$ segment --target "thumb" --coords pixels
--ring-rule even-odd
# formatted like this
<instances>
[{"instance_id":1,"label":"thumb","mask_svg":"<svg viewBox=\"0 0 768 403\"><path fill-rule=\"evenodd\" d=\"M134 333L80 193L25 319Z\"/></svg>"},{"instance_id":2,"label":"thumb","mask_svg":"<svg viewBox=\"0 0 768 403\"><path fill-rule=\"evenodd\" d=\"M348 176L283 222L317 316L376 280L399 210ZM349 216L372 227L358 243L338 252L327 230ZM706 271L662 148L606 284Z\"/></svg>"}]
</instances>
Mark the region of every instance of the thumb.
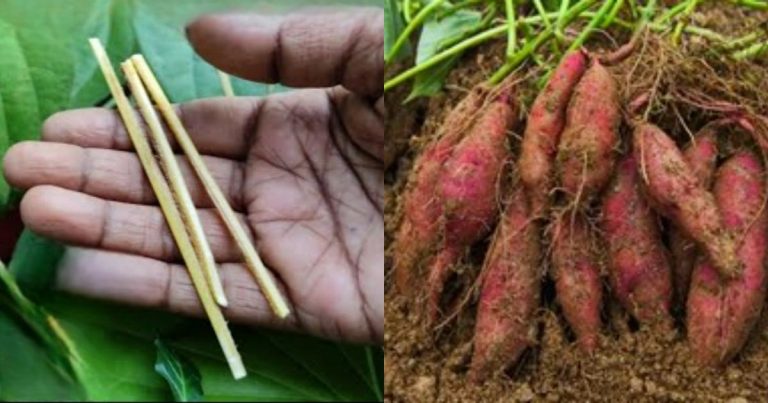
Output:
<instances>
[{"instance_id":1,"label":"thumb","mask_svg":"<svg viewBox=\"0 0 768 403\"><path fill-rule=\"evenodd\" d=\"M277 82L293 87L329 87L340 84L349 90L365 97L377 98L383 93L383 14L380 8L316 8L303 10L285 15L223 14L202 16L187 26L187 36L193 47L204 59L226 72L251 80L270 83Z\"/></svg>"}]
</instances>

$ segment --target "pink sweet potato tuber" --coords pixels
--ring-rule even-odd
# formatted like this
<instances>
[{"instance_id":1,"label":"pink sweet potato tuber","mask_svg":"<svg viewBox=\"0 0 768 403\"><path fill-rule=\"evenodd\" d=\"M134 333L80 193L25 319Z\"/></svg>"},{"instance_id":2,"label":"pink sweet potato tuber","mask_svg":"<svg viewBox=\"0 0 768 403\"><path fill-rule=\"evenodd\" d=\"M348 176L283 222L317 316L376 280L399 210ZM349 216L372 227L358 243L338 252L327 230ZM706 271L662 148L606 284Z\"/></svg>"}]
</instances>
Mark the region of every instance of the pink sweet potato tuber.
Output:
<instances>
[{"instance_id":1,"label":"pink sweet potato tuber","mask_svg":"<svg viewBox=\"0 0 768 403\"><path fill-rule=\"evenodd\" d=\"M711 186L715 172L718 153L718 148L714 129L705 126L695 137L693 142L683 151L683 156L699 182L708 190ZM691 275L697 254L694 242L681 231L674 227L670 229L669 239L673 260L673 281L676 299L679 304L684 304L687 296Z\"/></svg>"},{"instance_id":2,"label":"pink sweet potato tuber","mask_svg":"<svg viewBox=\"0 0 768 403\"><path fill-rule=\"evenodd\" d=\"M446 163L437 184L437 196L442 204L442 243L427 280L427 311L430 319L435 320L440 315L439 306L444 284L451 269L462 255L465 249L484 237L492 228L498 212L498 201L501 173L511 157L507 143L507 131L513 124L516 117L516 110L512 105L509 89L497 94L492 102L481 111L479 117L470 130L455 147L451 156Z\"/></svg>"},{"instance_id":3,"label":"pink sweet potato tuber","mask_svg":"<svg viewBox=\"0 0 768 403\"><path fill-rule=\"evenodd\" d=\"M575 89L567 109L566 124L562 133L557 155L558 170L561 188L578 204L585 202L597 194L610 180L614 168L615 149L618 144L618 127L621 119L616 82L604 66L595 60L585 72Z\"/></svg>"},{"instance_id":4,"label":"pink sweet potato tuber","mask_svg":"<svg viewBox=\"0 0 768 403\"><path fill-rule=\"evenodd\" d=\"M741 235L738 256L743 265L742 275L735 279L728 281L721 279L708 259L700 258L694 269L687 307L687 321L688 339L695 359L701 364L715 366L725 364L741 349L760 314L765 300L765 264L768 224L768 217L764 206L766 194L764 170L760 159L751 152L739 152L728 160L718 171L714 190L717 202L723 212L725 227Z\"/></svg>"},{"instance_id":5,"label":"pink sweet potato tuber","mask_svg":"<svg viewBox=\"0 0 768 403\"><path fill-rule=\"evenodd\" d=\"M597 239L581 216L572 217L571 212L556 216L553 223L552 256L553 278L555 282L556 298L581 348L585 351L591 352L598 346L601 323L600 314L602 303L602 286L600 278L600 267L598 255Z\"/></svg>"},{"instance_id":6,"label":"pink sweet potato tuber","mask_svg":"<svg viewBox=\"0 0 768 403\"><path fill-rule=\"evenodd\" d=\"M641 173L647 194L656 202L657 212L666 216L704 251L721 274L726 277L735 277L742 269L736 253L737 242L733 233L724 227L722 216L713 196L699 181L672 139L656 126L648 123L641 123L636 126L633 135L633 146L637 157L638 169Z\"/></svg>"},{"instance_id":7,"label":"pink sweet potato tuber","mask_svg":"<svg viewBox=\"0 0 768 403\"><path fill-rule=\"evenodd\" d=\"M473 381L478 382L514 363L534 339L534 321L539 299L540 277L538 268L541 251L539 240L539 227L536 221L532 219L526 197L521 186L512 193L501 222L497 227L484 264L482 285L476 320L473 357L469 376Z\"/></svg>"},{"instance_id":8,"label":"pink sweet potato tuber","mask_svg":"<svg viewBox=\"0 0 768 403\"><path fill-rule=\"evenodd\" d=\"M442 203L436 195L437 183L444 165L452 154L454 148L464 135L475 115L482 105L487 89L481 85L473 89L446 117L437 134L437 139L428 145L417 159L412 170L406 190L403 196L403 219L396 238L393 256L393 265L395 272L395 282L400 292L409 293L413 286L415 279L419 277L417 273L429 255L434 252L440 237L439 223L442 215Z\"/></svg>"},{"instance_id":9,"label":"pink sweet potato tuber","mask_svg":"<svg viewBox=\"0 0 768 403\"><path fill-rule=\"evenodd\" d=\"M608 249L608 272L613 294L623 307L642 324L646 324L664 329L672 329L672 320L670 312L672 296L672 286L671 271L668 256L662 241L656 214L647 203L640 190L640 179L637 172L635 156L631 153L620 162L613 180L603 197L601 226Z\"/></svg>"},{"instance_id":10,"label":"pink sweet potato tuber","mask_svg":"<svg viewBox=\"0 0 768 403\"><path fill-rule=\"evenodd\" d=\"M554 162L561 133L565 125L566 108L576 85L582 76L586 67L586 56L580 51L575 51L565 56L559 65L554 71L549 81L536 98L530 110L526 127L521 146L521 150L518 167L520 177L526 189L531 204L533 215L538 216L545 214L549 203L549 195L553 185L553 174Z\"/></svg>"}]
</instances>

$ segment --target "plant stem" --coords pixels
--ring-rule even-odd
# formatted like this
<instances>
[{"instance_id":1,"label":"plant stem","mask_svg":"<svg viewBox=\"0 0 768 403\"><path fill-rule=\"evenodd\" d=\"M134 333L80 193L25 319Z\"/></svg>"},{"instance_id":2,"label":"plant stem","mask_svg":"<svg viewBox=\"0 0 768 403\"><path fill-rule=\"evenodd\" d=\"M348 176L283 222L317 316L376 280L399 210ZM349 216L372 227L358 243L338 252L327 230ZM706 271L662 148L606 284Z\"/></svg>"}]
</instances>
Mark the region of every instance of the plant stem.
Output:
<instances>
[{"instance_id":1,"label":"plant stem","mask_svg":"<svg viewBox=\"0 0 768 403\"><path fill-rule=\"evenodd\" d=\"M633 18L637 18L638 14L637 7L637 0L630 0L629 2L631 14Z\"/></svg>"},{"instance_id":2,"label":"plant stem","mask_svg":"<svg viewBox=\"0 0 768 403\"><path fill-rule=\"evenodd\" d=\"M404 0L403 5L403 15L404 21L409 24L412 20L411 9L411 0Z\"/></svg>"},{"instance_id":3,"label":"plant stem","mask_svg":"<svg viewBox=\"0 0 768 403\"><path fill-rule=\"evenodd\" d=\"M681 12L686 9L690 0L678 3L674 6L670 8L660 15L654 22L654 23L658 24L662 24L666 22ZM647 6L644 8L646 9L649 7Z\"/></svg>"},{"instance_id":4,"label":"plant stem","mask_svg":"<svg viewBox=\"0 0 768 403\"><path fill-rule=\"evenodd\" d=\"M542 0L533 0L535 6L537 10L539 16L541 16L543 24L544 24L545 28L549 29L553 29L552 23L541 1ZM556 41L551 42L552 52L556 55L560 55L560 49ZM526 24L526 26L530 27L530 24ZM531 35L527 35L529 40Z\"/></svg>"},{"instance_id":5,"label":"plant stem","mask_svg":"<svg viewBox=\"0 0 768 403\"><path fill-rule=\"evenodd\" d=\"M625 0L617 0L614 4L613 8L609 12L607 16L605 17L600 25L601 28L606 28L611 25L616 18L620 10L623 6Z\"/></svg>"},{"instance_id":6,"label":"plant stem","mask_svg":"<svg viewBox=\"0 0 768 403\"><path fill-rule=\"evenodd\" d=\"M738 38L732 40L725 44L724 44L723 48L727 50L732 49L739 48L750 44L756 40L761 37L761 33L755 31Z\"/></svg>"},{"instance_id":7,"label":"plant stem","mask_svg":"<svg viewBox=\"0 0 768 403\"><path fill-rule=\"evenodd\" d=\"M545 28L541 33L535 37L532 41L528 41L524 47L511 59L506 63L490 78L489 82L493 85L495 85L502 81L508 74L520 65L525 58L538 48L543 42L547 40L553 35L553 30Z\"/></svg>"},{"instance_id":8,"label":"plant stem","mask_svg":"<svg viewBox=\"0 0 768 403\"><path fill-rule=\"evenodd\" d=\"M476 35L466 39L447 49L434 55L420 64L416 65L385 82L384 87L385 92L404 82L422 72L453 56L493 38L504 34L507 30L507 23L482 32Z\"/></svg>"},{"instance_id":9,"label":"plant stem","mask_svg":"<svg viewBox=\"0 0 768 403\"><path fill-rule=\"evenodd\" d=\"M508 28L508 32L507 47L506 54L508 59L512 57L516 50L517 41L516 26L516 16L515 9L514 0L505 0L505 4Z\"/></svg>"},{"instance_id":10,"label":"plant stem","mask_svg":"<svg viewBox=\"0 0 768 403\"><path fill-rule=\"evenodd\" d=\"M171 195L171 191L153 155L145 134L131 105L117 77L105 50L97 38L91 38L90 44L109 88L116 101L117 108L152 188L156 195L162 211L187 267L191 279L204 310L210 321L234 377L239 380L247 374L241 358L219 306L214 301L210 290L200 267L197 257L178 209Z\"/></svg>"},{"instance_id":11,"label":"plant stem","mask_svg":"<svg viewBox=\"0 0 768 403\"><path fill-rule=\"evenodd\" d=\"M768 48L768 41L766 42L759 42L752 45L746 48L732 53L732 57L737 60L742 60L755 57L763 54Z\"/></svg>"},{"instance_id":12,"label":"plant stem","mask_svg":"<svg viewBox=\"0 0 768 403\"><path fill-rule=\"evenodd\" d=\"M542 0L533 0L534 6L536 7L539 17L540 15L545 26L545 27L550 28L552 27L552 24L541 1Z\"/></svg>"},{"instance_id":13,"label":"plant stem","mask_svg":"<svg viewBox=\"0 0 768 403\"><path fill-rule=\"evenodd\" d=\"M399 52L402 47L410 37L413 32L419 27L420 27L426 18L438 7L446 0L434 0L423 8L406 26L402 33L398 37L388 53L385 55L385 64L389 64Z\"/></svg>"},{"instance_id":14,"label":"plant stem","mask_svg":"<svg viewBox=\"0 0 768 403\"><path fill-rule=\"evenodd\" d=\"M682 20L693 12L699 0L690 0L687 6L684 10L680 15L673 31L672 37L671 39L673 44L678 45L683 28L686 24Z\"/></svg>"},{"instance_id":15,"label":"plant stem","mask_svg":"<svg viewBox=\"0 0 768 403\"><path fill-rule=\"evenodd\" d=\"M768 3L763 1L753 0L733 0L731 1L737 5L742 6L758 10L768 10Z\"/></svg>"},{"instance_id":16,"label":"plant stem","mask_svg":"<svg viewBox=\"0 0 768 403\"><path fill-rule=\"evenodd\" d=\"M554 30L545 28L534 40L528 41L524 47L511 59L506 63L496 72L492 76L488 81L493 85L497 84L503 80L507 75L515 69L534 51L543 43L549 39L554 35ZM592 5L597 0L585 0L578 3L566 12L566 15L560 20L566 26Z\"/></svg>"},{"instance_id":17,"label":"plant stem","mask_svg":"<svg viewBox=\"0 0 768 403\"><path fill-rule=\"evenodd\" d=\"M709 40L719 42L725 43L729 40L727 38L717 32L704 28L693 26L685 25L682 31L687 33L694 34ZM663 30L663 27L657 27L656 31L657 30Z\"/></svg>"},{"instance_id":18,"label":"plant stem","mask_svg":"<svg viewBox=\"0 0 768 403\"><path fill-rule=\"evenodd\" d=\"M609 11L610 10L614 0L606 0L603 4L598 10L596 15L589 22L587 26L581 31L577 37L571 44L567 50L566 53L573 51L581 47L593 32L596 27L598 26Z\"/></svg>"},{"instance_id":19,"label":"plant stem","mask_svg":"<svg viewBox=\"0 0 768 403\"><path fill-rule=\"evenodd\" d=\"M554 32L555 37L561 42L565 42L565 38L563 32L565 25L564 18L568 9L570 5L568 0L561 0L559 12Z\"/></svg>"},{"instance_id":20,"label":"plant stem","mask_svg":"<svg viewBox=\"0 0 768 403\"><path fill-rule=\"evenodd\" d=\"M229 203L205 164L190 137L159 84L150 67L141 55L134 55L130 59L136 67L141 78L174 135L179 145L189 160L190 164L203 185L209 197L213 202L225 225L243 254L247 266L255 278L265 298L276 316L281 319L287 317L290 311L286 302L276 285L274 280L256 251Z\"/></svg>"}]
</instances>

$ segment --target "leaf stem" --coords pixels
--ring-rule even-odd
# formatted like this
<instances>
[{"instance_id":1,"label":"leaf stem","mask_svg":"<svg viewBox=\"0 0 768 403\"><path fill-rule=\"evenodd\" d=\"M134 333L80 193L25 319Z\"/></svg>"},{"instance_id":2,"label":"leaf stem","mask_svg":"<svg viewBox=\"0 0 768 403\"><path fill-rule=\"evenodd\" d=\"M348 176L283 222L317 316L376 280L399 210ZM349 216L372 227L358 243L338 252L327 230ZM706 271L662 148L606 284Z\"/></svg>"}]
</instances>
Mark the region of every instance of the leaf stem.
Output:
<instances>
[{"instance_id":1,"label":"leaf stem","mask_svg":"<svg viewBox=\"0 0 768 403\"><path fill-rule=\"evenodd\" d=\"M422 24L430 14L442 4L446 0L433 0L418 13L413 19L409 21L402 33L398 37L388 53L385 56L385 64L389 64L399 52L415 30L422 25Z\"/></svg>"},{"instance_id":2,"label":"leaf stem","mask_svg":"<svg viewBox=\"0 0 768 403\"><path fill-rule=\"evenodd\" d=\"M404 0L403 5L403 15L404 21L409 24L412 20L411 7L411 0Z\"/></svg>"},{"instance_id":3,"label":"leaf stem","mask_svg":"<svg viewBox=\"0 0 768 403\"><path fill-rule=\"evenodd\" d=\"M543 43L549 39L554 35L554 30L546 28L538 34L534 40L528 41L524 47L511 59L506 63L496 72L492 76L489 81L493 86L502 81L507 75L515 69L533 52ZM567 11L561 21L566 26L590 7L597 0L583 0L575 5Z\"/></svg>"},{"instance_id":4,"label":"leaf stem","mask_svg":"<svg viewBox=\"0 0 768 403\"><path fill-rule=\"evenodd\" d=\"M595 16L589 21L587 25L579 34L567 49L566 53L579 49L589 37L607 14L614 2L614 0L606 0L598 10Z\"/></svg>"},{"instance_id":5,"label":"leaf stem","mask_svg":"<svg viewBox=\"0 0 768 403\"><path fill-rule=\"evenodd\" d=\"M684 10L688 5L689 1L685 1L676 4L676 5L670 8L660 15L654 22L656 24L663 24ZM649 1L649 5L643 9L647 9L650 5Z\"/></svg>"},{"instance_id":6,"label":"leaf stem","mask_svg":"<svg viewBox=\"0 0 768 403\"><path fill-rule=\"evenodd\" d=\"M733 0L731 1L737 5L758 10L768 10L768 3L764 1L752 0Z\"/></svg>"},{"instance_id":7,"label":"leaf stem","mask_svg":"<svg viewBox=\"0 0 768 403\"><path fill-rule=\"evenodd\" d=\"M563 32L565 25L564 18L568 9L570 5L570 0L561 0L559 12L557 20L555 25L554 34L557 39L561 42L565 42L565 38Z\"/></svg>"},{"instance_id":8,"label":"leaf stem","mask_svg":"<svg viewBox=\"0 0 768 403\"><path fill-rule=\"evenodd\" d=\"M174 110L149 66L141 55L133 55L131 60L138 71L139 75L175 137L179 145L189 160L191 166L202 183L205 190L215 206L228 230L243 254L246 265L250 270L272 310L277 317L282 319L288 317L290 310L286 301L277 287L274 279L254 248L243 227L226 198L208 169L177 114Z\"/></svg>"},{"instance_id":9,"label":"leaf stem","mask_svg":"<svg viewBox=\"0 0 768 403\"><path fill-rule=\"evenodd\" d=\"M614 5L600 25L600 27L604 29L611 25L616 18L624 3L624 0L616 0Z\"/></svg>"},{"instance_id":10,"label":"leaf stem","mask_svg":"<svg viewBox=\"0 0 768 403\"><path fill-rule=\"evenodd\" d=\"M507 20L508 28L507 47L506 54L508 59L512 57L516 51L517 41L517 37L516 16L515 9L514 0L505 0L505 5Z\"/></svg>"},{"instance_id":11,"label":"leaf stem","mask_svg":"<svg viewBox=\"0 0 768 403\"><path fill-rule=\"evenodd\" d=\"M125 93L117 78L111 63L100 41L96 38L90 38L90 44L109 88L116 101L117 108L152 188L156 195L162 211L187 267L191 279L204 310L210 321L233 375L237 379L244 377L246 373L243 363L219 306L215 302L201 269L199 262L178 209L172 197L170 188L166 180L163 176L159 166L152 153L149 143L136 115L135 111L131 106Z\"/></svg>"},{"instance_id":12,"label":"leaf stem","mask_svg":"<svg viewBox=\"0 0 768 403\"><path fill-rule=\"evenodd\" d=\"M696 6L699 0L691 0L687 2L687 6L679 16L673 32L671 40L674 45L678 44L684 27L686 25L683 19L692 13Z\"/></svg>"},{"instance_id":13,"label":"leaf stem","mask_svg":"<svg viewBox=\"0 0 768 403\"><path fill-rule=\"evenodd\" d=\"M404 82L420 73L457 54L465 50L478 45L488 40L501 35L507 31L507 23L482 32L476 35L466 39L447 49L434 55L420 64L416 65L385 82L384 87L385 92Z\"/></svg>"},{"instance_id":14,"label":"leaf stem","mask_svg":"<svg viewBox=\"0 0 768 403\"><path fill-rule=\"evenodd\" d=\"M768 41L764 42L759 42L752 45L744 49L742 49L732 53L732 57L737 60L742 60L755 57L763 54L768 48Z\"/></svg>"},{"instance_id":15,"label":"leaf stem","mask_svg":"<svg viewBox=\"0 0 768 403\"><path fill-rule=\"evenodd\" d=\"M750 44L761 37L761 33L756 31L755 31L732 40L725 44L724 45L724 49L728 50L729 49L733 49L742 47Z\"/></svg>"}]
</instances>

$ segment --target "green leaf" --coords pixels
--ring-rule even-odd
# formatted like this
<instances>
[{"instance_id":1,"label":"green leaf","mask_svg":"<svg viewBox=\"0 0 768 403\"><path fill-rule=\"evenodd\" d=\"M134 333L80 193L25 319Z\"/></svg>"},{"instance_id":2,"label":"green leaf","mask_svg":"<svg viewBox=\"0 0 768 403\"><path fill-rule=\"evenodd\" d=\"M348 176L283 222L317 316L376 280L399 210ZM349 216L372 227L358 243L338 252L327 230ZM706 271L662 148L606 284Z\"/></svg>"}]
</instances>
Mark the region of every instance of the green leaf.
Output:
<instances>
[{"instance_id":1,"label":"green leaf","mask_svg":"<svg viewBox=\"0 0 768 403\"><path fill-rule=\"evenodd\" d=\"M56 242L40 236L25 228L17 243L8 269L14 276L20 287L33 299L40 293L49 289L53 283L57 264L64 252L64 246Z\"/></svg>"},{"instance_id":2,"label":"green leaf","mask_svg":"<svg viewBox=\"0 0 768 403\"><path fill-rule=\"evenodd\" d=\"M468 36L482 26L482 13L474 10L461 9L439 20L433 18L426 22L422 30L417 50L416 64L422 63L440 51ZM417 75L414 80L412 89L404 104L420 97L430 96L438 92L443 88L446 77L455 66L462 54L458 54Z\"/></svg>"},{"instance_id":3,"label":"green leaf","mask_svg":"<svg viewBox=\"0 0 768 403\"><path fill-rule=\"evenodd\" d=\"M187 319L165 313L124 307L52 293L45 304L58 319L78 348L78 353L83 363L81 377L90 400L168 400L171 396L165 383L152 370L156 357L156 350L151 342L158 336L196 365L200 372L206 400L247 401L365 401L378 400L379 393L368 385L377 383L368 379L368 372L355 369L367 367L365 347L344 345L301 335L234 326L233 331L249 375L243 380L235 381L232 377L209 324L204 321ZM356 364L350 365L348 357L340 351L347 349ZM383 365L380 360L374 357L375 365ZM115 365L115 357L119 357L120 365Z\"/></svg>"},{"instance_id":4,"label":"green leaf","mask_svg":"<svg viewBox=\"0 0 768 403\"><path fill-rule=\"evenodd\" d=\"M23 294L13 278L2 263L0 263L0 327L10 327L7 334L0 329L0 342L4 349L15 349L4 354L0 353L0 400L30 399L21 396L35 396L40 393L48 393L29 389L36 389L32 385L23 383L17 385L16 379L25 373L6 370L18 359L18 352L23 351L30 355L42 356L40 365L27 366L49 375L42 379L32 378L35 384L45 389L49 388L56 389L67 387L78 394L82 392L79 386L75 370L76 355L69 344L69 340L56 321Z\"/></svg>"},{"instance_id":5,"label":"green leaf","mask_svg":"<svg viewBox=\"0 0 768 403\"><path fill-rule=\"evenodd\" d=\"M461 9L439 20L432 18L425 23L421 33L417 49L416 62L417 65L422 63L450 44L454 43L466 37L479 28L482 22L482 13L475 10Z\"/></svg>"},{"instance_id":6,"label":"green leaf","mask_svg":"<svg viewBox=\"0 0 768 403\"><path fill-rule=\"evenodd\" d=\"M45 348L38 343L36 339L24 330L24 326L15 321L0 308L0 401L74 401L83 399L82 391L76 382L62 374L51 360Z\"/></svg>"},{"instance_id":7,"label":"green leaf","mask_svg":"<svg viewBox=\"0 0 768 403\"><path fill-rule=\"evenodd\" d=\"M200 372L193 363L166 345L160 338L155 340L155 345L157 349L157 359L155 365L155 371L161 375L168 383L176 401L186 402L195 401L201 401L203 396Z\"/></svg>"},{"instance_id":8,"label":"green leaf","mask_svg":"<svg viewBox=\"0 0 768 403\"><path fill-rule=\"evenodd\" d=\"M384 54L387 54L394 44L397 39L403 31L405 27L405 23L402 17L402 14L399 8L396 0L384 0ZM395 57L395 60L405 57L411 53L410 43L406 42Z\"/></svg>"},{"instance_id":9,"label":"green leaf","mask_svg":"<svg viewBox=\"0 0 768 403\"><path fill-rule=\"evenodd\" d=\"M417 75L414 79L411 91L408 96L403 102L405 104L419 97L428 97L438 92L443 88L445 80L450 72L458 62L460 55L456 55Z\"/></svg>"}]
</instances>

